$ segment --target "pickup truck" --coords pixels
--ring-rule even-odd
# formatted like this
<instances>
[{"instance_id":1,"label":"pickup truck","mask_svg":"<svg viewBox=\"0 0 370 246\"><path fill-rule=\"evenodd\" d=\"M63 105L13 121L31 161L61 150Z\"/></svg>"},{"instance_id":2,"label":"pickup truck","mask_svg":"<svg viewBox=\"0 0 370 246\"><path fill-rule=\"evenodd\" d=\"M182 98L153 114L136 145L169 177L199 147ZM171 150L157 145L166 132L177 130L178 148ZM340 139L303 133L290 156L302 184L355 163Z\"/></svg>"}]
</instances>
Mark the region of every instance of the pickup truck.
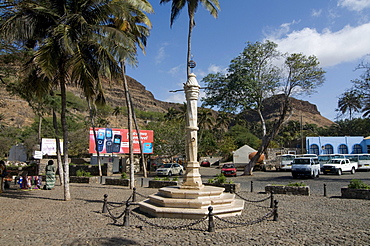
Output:
<instances>
[{"instance_id":1,"label":"pickup truck","mask_svg":"<svg viewBox=\"0 0 370 246\"><path fill-rule=\"evenodd\" d=\"M358 164L356 162L352 162L348 159L338 158L334 158L336 159L331 159L330 161L326 163L322 166L321 170L323 174L334 173L340 175L344 172L349 172L352 174L354 174Z\"/></svg>"}]
</instances>

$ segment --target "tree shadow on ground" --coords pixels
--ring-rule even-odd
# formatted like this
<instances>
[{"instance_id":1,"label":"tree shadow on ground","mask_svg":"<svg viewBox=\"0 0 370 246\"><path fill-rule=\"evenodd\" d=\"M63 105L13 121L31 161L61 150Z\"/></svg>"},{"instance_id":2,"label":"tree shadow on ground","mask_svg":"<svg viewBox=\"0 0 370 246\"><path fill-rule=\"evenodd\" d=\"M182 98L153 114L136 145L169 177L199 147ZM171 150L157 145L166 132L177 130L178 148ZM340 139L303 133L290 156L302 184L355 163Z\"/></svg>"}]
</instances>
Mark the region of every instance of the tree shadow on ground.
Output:
<instances>
[{"instance_id":1,"label":"tree shadow on ground","mask_svg":"<svg viewBox=\"0 0 370 246\"><path fill-rule=\"evenodd\" d=\"M50 191L44 191L40 189L24 190L12 188L8 189L5 189L7 190L0 195L3 197L14 199L20 199L18 200L27 199L42 199L59 201L63 201L63 199L55 198L40 196L35 196L35 192L52 192Z\"/></svg>"},{"instance_id":2,"label":"tree shadow on ground","mask_svg":"<svg viewBox=\"0 0 370 246\"><path fill-rule=\"evenodd\" d=\"M126 245L140 245L138 242L121 237L114 237L110 238L83 238L74 240L71 242L64 242L63 245L99 245L103 246L108 245L106 246Z\"/></svg>"}]
</instances>

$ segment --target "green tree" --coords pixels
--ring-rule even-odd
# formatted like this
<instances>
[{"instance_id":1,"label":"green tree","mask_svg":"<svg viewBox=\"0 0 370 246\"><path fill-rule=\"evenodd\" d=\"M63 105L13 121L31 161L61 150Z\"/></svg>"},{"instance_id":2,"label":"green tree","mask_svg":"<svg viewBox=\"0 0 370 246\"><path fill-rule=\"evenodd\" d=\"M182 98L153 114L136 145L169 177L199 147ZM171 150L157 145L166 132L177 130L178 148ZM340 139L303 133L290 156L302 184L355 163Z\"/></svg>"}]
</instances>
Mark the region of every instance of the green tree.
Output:
<instances>
[{"instance_id":1,"label":"green tree","mask_svg":"<svg viewBox=\"0 0 370 246\"><path fill-rule=\"evenodd\" d=\"M184 127L182 123L176 120L171 121L157 122L152 122L148 123L147 128L155 132L154 137L154 143L155 147L154 150L154 154L159 155L167 156L171 158L175 156L183 156L185 149L185 131Z\"/></svg>"},{"instance_id":2,"label":"green tree","mask_svg":"<svg viewBox=\"0 0 370 246\"><path fill-rule=\"evenodd\" d=\"M259 108L257 101L268 96L277 93L281 95L275 98L279 100L280 108L280 112L277 119L269 130L262 138L262 143L258 149L258 153L254 157L244 171L244 175L252 174L253 168L260 155L266 151L270 143L277 134L285 121L287 114L291 111L290 102L290 97L295 94L310 94L314 92L316 88L324 82L324 72L319 66L319 62L315 56L306 56L302 54L281 55L280 59L284 59L284 63L281 68L277 68L273 62L279 55L274 44L268 41L264 44L257 43L254 45L249 43L243 54L232 61L227 74L210 74L203 79L208 89L206 92L208 99L203 99L207 105L221 105L223 110L231 111L236 109ZM249 55L253 58L249 60ZM257 59L261 57L265 59Z\"/></svg>"},{"instance_id":3,"label":"green tree","mask_svg":"<svg viewBox=\"0 0 370 246\"><path fill-rule=\"evenodd\" d=\"M191 58L191 42L192 32L195 25L195 14L197 10L199 3L200 3L209 11L212 16L216 18L220 9L219 0L161 0L160 3L163 4L170 2L172 3L171 11L170 24L171 27L183 8L187 5L188 15L189 19L188 40L188 47L186 65L187 63L187 72L186 76L190 75L190 68L188 65Z\"/></svg>"},{"instance_id":4,"label":"green tree","mask_svg":"<svg viewBox=\"0 0 370 246\"><path fill-rule=\"evenodd\" d=\"M278 45L270 41L264 43L257 42L253 44L248 42L247 46L239 56L232 60L228 70L227 75L221 73L208 75L202 80L207 84L206 90L207 98L202 98L204 106L216 106L227 112L243 111L249 109L254 110L258 115L260 119L262 127L263 135L266 135L266 125L265 120L262 114L263 104L263 100L271 96L280 84L280 79L279 69L272 64L280 57L280 53L276 49Z\"/></svg>"},{"instance_id":5,"label":"green tree","mask_svg":"<svg viewBox=\"0 0 370 246\"><path fill-rule=\"evenodd\" d=\"M351 120L354 112L360 112L362 107L362 97L360 93L356 90L350 90L345 92L339 97L338 104L338 111L340 111L343 115L348 112L349 112L349 119Z\"/></svg>"},{"instance_id":6,"label":"green tree","mask_svg":"<svg viewBox=\"0 0 370 246\"><path fill-rule=\"evenodd\" d=\"M360 98L361 100L362 109L363 115L364 117L368 117L370 114L370 62L362 61L356 68L356 70L360 70L365 71L359 76L361 77L352 81L353 87L350 91L355 91ZM369 58L370 54L366 57Z\"/></svg>"},{"instance_id":7,"label":"green tree","mask_svg":"<svg viewBox=\"0 0 370 246\"><path fill-rule=\"evenodd\" d=\"M62 102L60 111L64 144L64 175L65 179L64 192L64 200L70 200L69 184L68 147L68 140L66 84L72 82L80 87L89 101L102 98L102 78L110 79L119 77L121 70L120 65L123 61L127 61L131 64L136 64L136 43L142 48L145 43L150 23L143 11L152 11L151 5L145 0L127 1L103 1L83 2L76 0L69 1L47 0L37 2L24 0L18 3L3 15L4 21L1 26L0 30L9 41L14 41L21 47L35 50L33 58L29 63L31 67L30 72L38 71L37 76L48 78L48 82L40 93L48 92L54 82L60 89Z\"/></svg>"}]
</instances>

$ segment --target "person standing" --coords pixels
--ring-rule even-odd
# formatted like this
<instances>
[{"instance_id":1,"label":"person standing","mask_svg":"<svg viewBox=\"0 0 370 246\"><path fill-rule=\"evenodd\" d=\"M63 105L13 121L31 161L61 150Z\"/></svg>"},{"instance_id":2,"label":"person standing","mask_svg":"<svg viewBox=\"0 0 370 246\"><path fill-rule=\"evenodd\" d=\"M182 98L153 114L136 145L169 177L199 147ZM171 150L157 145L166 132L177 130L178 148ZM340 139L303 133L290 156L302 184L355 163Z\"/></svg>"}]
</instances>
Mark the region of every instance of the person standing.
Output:
<instances>
[{"instance_id":1,"label":"person standing","mask_svg":"<svg viewBox=\"0 0 370 246\"><path fill-rule=\"evenodd\" d=\"M0 192L1 194L4 190L4 184L5 178L7 175L6 166L4 161L2 159L0 162Z\"/></svg>"},{"instance_id":2,"label":"person standing","mask_svg":"<svg viewBox=\"0 0 370 246\"><path fill-rule=\"evenodd\" d=\"M53 160L49 160L47 165L46 168L46 184L44 189L46 190L50 190L54 188L55 182L55 169L54 162Z\"/></svg>"}]
</instances>

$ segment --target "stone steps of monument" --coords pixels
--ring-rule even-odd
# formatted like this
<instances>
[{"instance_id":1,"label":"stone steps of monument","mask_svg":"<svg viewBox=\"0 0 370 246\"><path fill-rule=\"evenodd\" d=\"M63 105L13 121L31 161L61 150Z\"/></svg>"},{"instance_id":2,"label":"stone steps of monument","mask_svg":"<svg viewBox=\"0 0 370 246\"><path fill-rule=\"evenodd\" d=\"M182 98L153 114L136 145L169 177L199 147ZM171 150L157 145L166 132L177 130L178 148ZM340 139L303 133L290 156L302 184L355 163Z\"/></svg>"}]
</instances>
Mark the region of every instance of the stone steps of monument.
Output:
<instances>
[{"instance_id":1,"label":"stone steps of monument","mask_svg":"<svg viewBox=\"0 0 370 246\"><path fill-rule=\"evenodd\" d=\"M160 206L168 207L185 208L207 208L210 206L215 206L226 205L230 204L234 201L235 197L235 195L230 193L222 193L221 195L215 196L202 197L194 198L185 198L181 199L177 198L172 198L164 197L157 193L158 194L150 195L149 197L150 203L153 204Z\"/></svg>"},{"instance_id":2,"label":"stone steps of monument","mask_svg":"<svg viewBox=\"0 0 370 246\"><path fill-rule=\"evenodd\" d=\"M200 219L208 215L209 211L208 212L208 207L204 208L184 208L164 207L155 205L150 203L149 199L146 200L139 203L140 207L140 211L147 213L155 217L170 218L193 219ZM241 215L244 208L244 201L235 199L231 204L225 205L217 205L213 206L213 214L222 217Z\"/></svg>"}]
</instances>

